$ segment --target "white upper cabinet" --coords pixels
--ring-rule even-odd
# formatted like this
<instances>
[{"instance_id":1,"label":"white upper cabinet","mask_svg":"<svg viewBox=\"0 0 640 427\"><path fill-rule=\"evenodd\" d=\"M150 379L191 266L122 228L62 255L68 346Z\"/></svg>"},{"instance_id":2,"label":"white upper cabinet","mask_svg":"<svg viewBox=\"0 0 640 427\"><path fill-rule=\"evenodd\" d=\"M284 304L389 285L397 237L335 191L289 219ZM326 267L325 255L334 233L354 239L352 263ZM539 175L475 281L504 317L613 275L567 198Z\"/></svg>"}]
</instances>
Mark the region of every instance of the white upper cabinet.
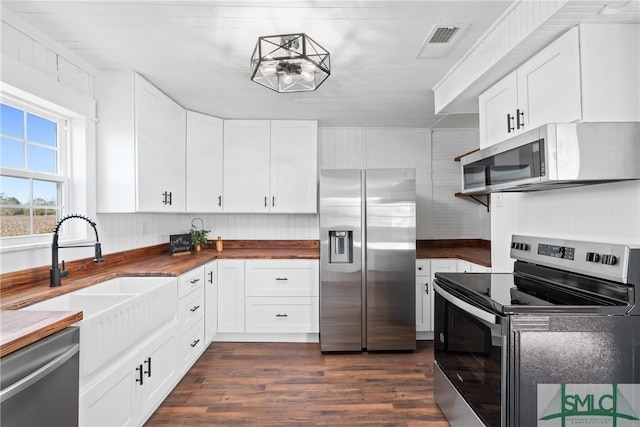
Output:
<instances>
[{"instance_id":1,"label":"white upper cabinet","mask_svg":"<svg viewBox=\"0 0 640 427\"><path fill-rule=\"evenodd\" d=\"M517 104L517 85L516 72L514 71L479 96L480 136L480 148L484 148L492 143L503 140L515 134L514 118L515 112L512 111Z\"/></svg>"},{"instance_id":2,"label":"white upper cabinet","mask_svg":"<svg viewBox=\"0 0 640 427\"><path fill-rule=\"evenodd\" d=\"M224 151L223 208L224 212L248 213L252 212L291 213L315 213L317 209L317 121L224 120Z\"/></svg>"},{"instance_id":3,"label":"white upper cabinet","mask_svg":"<svg viewBox=\"0 0 640 427\"><path fill-rule=\"evenodd\" d=\"M186 212L222 212L223 178L223 120L218 118L190 111L187 111L186 140Z\"/></svg>"},{"instance_id":4,"label":"white upper cabinet","mask_svg":"<svg viewBox=\"0 0 640 427\"><path fill-rule=\"evenodd\" d=\"M186 134L186 111L143 78L132 72L101 72L95 79L95 92L98 108L97 141L97 203L99 212L185 212L185 156Z\"/></svg>"},{"instance_id":5,"label":"white upper cabinet","mask_svg":"<svg viewBox=\"0 0 640 427\"><path fill-rule=\"evenodd\" d=\"M639 88L638 77L639 25L581 25L571 29L503 79L479 96L480 128L480 148L484 148L517 134L547 123L559 122L640 121L640 107L636 96L629 96L630 93L638 94Z\"/></svg>"},{"instance_id":6,"label":"white upper cabinet","mask_svg":"<svg viewBox=\"0 0 640 427\"><path fill-rule=\"evenodd\" d=\"M271 202L270 211L278 213L317 213L317 121L271 121Z\"/></svg>"},{"instance_id":7,"label":"white upper cabinet","mask_svg":"<svg viewBox=\"0 0 640 427\"><path fill-rule=\"evenodd\" d=\"M269 212L269 202L270 188L269 184L270 162L270 122L259 120L224 120L224 200L223 207L225 212Z\"/></svg>"}]
</instances>

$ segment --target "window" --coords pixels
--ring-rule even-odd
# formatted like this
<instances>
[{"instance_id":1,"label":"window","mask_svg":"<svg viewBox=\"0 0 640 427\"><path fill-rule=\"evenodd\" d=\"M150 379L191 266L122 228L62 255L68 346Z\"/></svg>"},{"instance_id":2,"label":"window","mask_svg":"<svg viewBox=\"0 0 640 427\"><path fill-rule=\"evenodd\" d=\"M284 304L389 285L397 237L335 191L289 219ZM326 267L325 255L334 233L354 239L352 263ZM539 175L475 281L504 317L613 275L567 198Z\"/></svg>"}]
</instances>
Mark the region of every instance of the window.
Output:
<instances>
[{"instance_id":1,"label":"window","mask_svg":"<svg viewBox=\"0 0 640 427\"><path fill-rule=\"evenodd\" d=\"M3 100L0 106L0 237L4 238L8 237L29 236L52 233L56 223L62 215L66 180L65 156L66 140L66 118L28 106Z\"/></svg>"}]
</instances>

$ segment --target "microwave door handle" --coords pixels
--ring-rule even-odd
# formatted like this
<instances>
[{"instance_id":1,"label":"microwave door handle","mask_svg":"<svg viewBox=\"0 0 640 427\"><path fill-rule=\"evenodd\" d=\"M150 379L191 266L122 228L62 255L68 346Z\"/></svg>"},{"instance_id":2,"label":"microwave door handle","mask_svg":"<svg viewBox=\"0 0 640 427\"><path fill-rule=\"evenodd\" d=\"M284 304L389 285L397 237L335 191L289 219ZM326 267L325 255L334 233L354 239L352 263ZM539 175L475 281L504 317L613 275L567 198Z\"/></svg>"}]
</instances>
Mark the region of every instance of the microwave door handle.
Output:
<instances>
[{"instance_id":1,"label":"microwave door handle","mask_svg":"<svg viewBox=\"0 0 640 427\"><path fill-rule=\"evenodd\" d=\"M496 316L486 311L480 309L464 301L449 293L439 286L438 284L434 283L434 287L435 291L439 294L446 300L457 307L466 312L488 323L497 325L499 322Z\"/></svg>"}]
</instances>

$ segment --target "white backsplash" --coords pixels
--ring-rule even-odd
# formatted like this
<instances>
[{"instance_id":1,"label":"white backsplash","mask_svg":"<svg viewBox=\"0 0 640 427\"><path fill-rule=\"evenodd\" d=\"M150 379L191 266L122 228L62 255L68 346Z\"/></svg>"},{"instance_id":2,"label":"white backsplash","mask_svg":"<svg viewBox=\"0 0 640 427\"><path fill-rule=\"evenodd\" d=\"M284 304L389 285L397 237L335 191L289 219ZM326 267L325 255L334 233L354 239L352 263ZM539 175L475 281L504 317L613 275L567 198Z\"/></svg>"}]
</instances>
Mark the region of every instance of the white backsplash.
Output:
<instances>
[{"instance_id":1,"label":"white backsplash","mask_svg":"<svg viewBox=\"0 0 640 427\"><path fill-rule=\"evenodd\" d=\"M177 234L188 233L194 218L202 218L205 230L210 230L208 238L212 240L220 236L225 240L318 240L318 216L306 214L293 215L253 214L169 214L133 213L113 214L97 214L97 220L104 253L116 252L168 242L170 234ZM199 227L201 222L195 220L194 224Z\"/></svg>"}]
</instances>

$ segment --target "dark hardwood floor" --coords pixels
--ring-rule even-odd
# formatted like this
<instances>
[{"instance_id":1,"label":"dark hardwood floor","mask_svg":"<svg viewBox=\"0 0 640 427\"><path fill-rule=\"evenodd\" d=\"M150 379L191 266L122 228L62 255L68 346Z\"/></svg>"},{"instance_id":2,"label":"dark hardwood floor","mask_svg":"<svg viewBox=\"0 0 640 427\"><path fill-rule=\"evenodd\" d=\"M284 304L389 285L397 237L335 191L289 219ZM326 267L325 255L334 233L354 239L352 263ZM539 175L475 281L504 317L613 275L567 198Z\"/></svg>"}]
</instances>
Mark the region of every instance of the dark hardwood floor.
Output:
<instances>
[{"instance_id":1,"label":"dark hardwood floor","mask_svg":"<svg viewBox=\"0 0 640 427\"><path fill-rule=\"evenodd\" d=\"M419 341L416 352L400 352L322 354L318 344L292 343L213 343L144 426L190 426L199 425L222 426L298 426L319 425L342 426L355 425L378 426L422 426L445 427L449 426L433 399L433 349L431 341Z\"/></svg>"}]
</instances>

